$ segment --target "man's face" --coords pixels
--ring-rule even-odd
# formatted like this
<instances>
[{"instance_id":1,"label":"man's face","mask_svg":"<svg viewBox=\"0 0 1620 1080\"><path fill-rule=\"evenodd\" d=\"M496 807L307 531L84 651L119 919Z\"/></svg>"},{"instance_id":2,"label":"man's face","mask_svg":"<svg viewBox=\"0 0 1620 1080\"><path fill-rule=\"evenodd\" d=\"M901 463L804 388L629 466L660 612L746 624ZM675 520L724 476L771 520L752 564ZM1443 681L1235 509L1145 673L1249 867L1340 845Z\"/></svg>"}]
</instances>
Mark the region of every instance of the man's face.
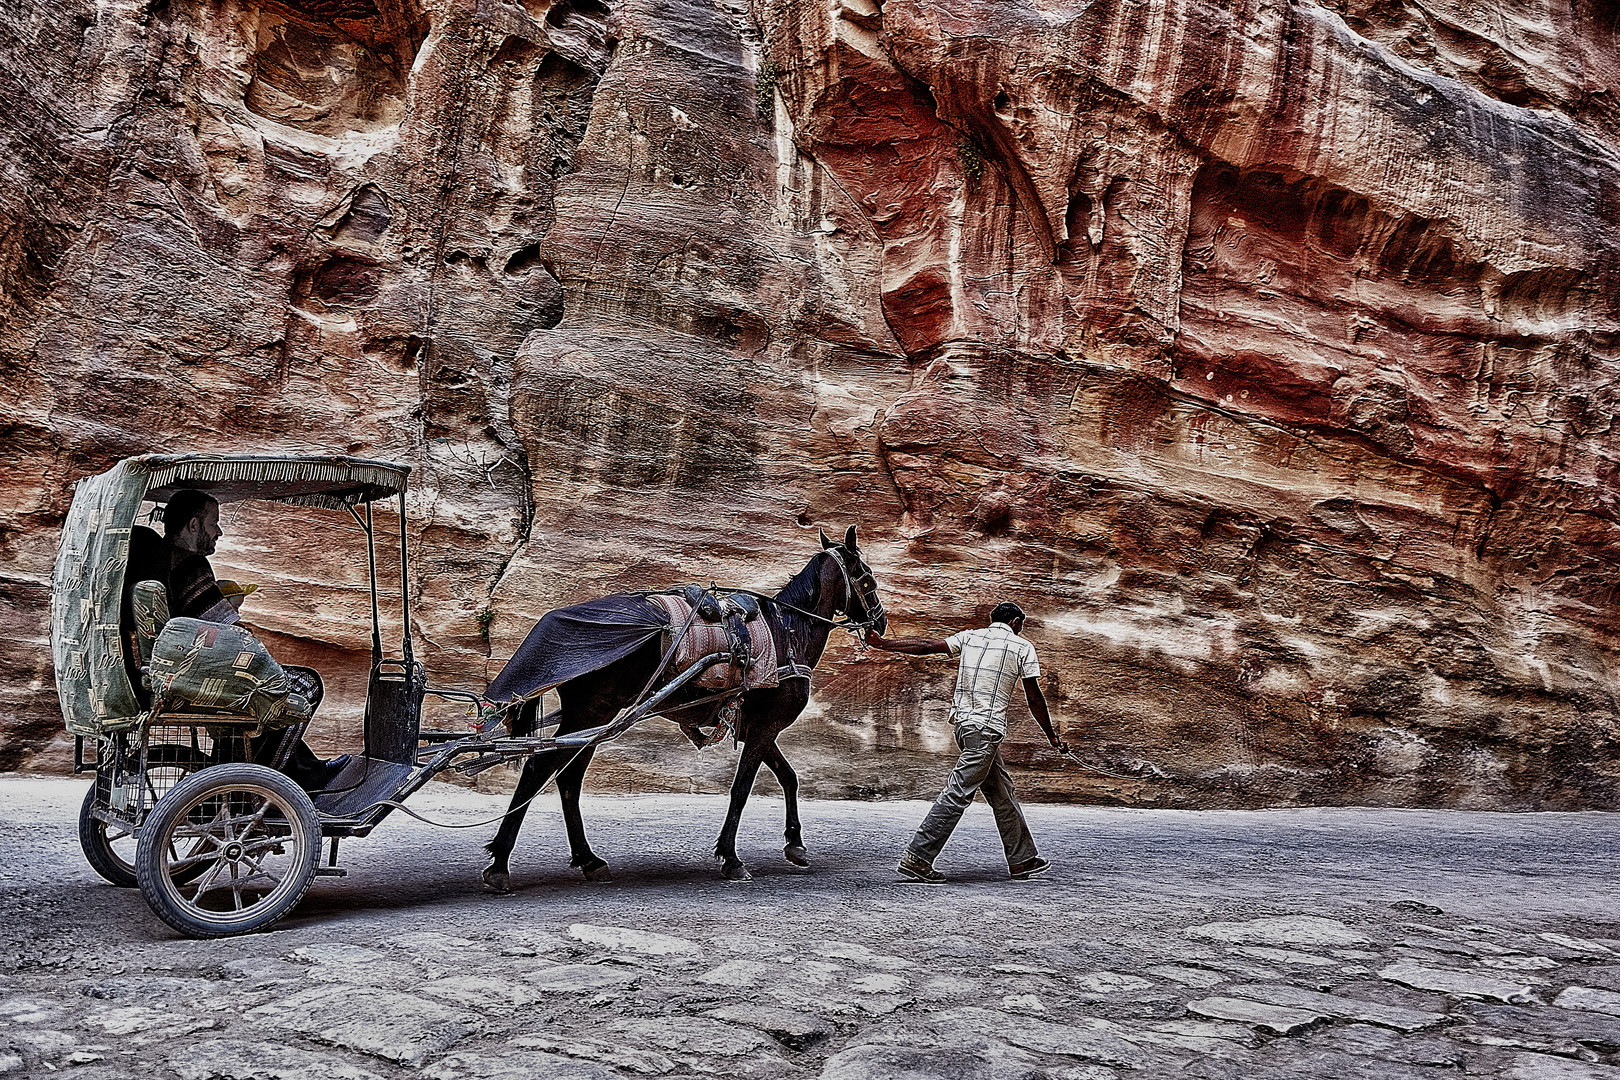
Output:
<instances>
[{"instance_id":1,"label":"man's face","mask_svg":"<svg viewBox=\"0 0 1620 1080\"><path fill-rule=\"evenodd\" d=\"M178 546L205 556L210 556L215 552L218 540L222 537L222 531L219 525L219 508L217 504L208 504L202 514L192 520L177 536Z\"/></svg>"}]
</instances>

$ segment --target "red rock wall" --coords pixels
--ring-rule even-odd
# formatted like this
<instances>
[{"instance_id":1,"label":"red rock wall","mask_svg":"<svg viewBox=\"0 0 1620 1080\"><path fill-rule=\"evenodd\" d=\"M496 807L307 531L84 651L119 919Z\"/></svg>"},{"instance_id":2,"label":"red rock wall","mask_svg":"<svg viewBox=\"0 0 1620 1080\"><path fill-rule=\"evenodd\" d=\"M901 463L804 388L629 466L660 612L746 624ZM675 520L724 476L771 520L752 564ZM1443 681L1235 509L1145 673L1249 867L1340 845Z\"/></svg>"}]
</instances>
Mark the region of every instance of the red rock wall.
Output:
<instances>
[{"instance_id":1,"label":"red rock wall","mask_svg":"<svg viewBox=\"0 0 1620 1080\"><path fill-rule=\"evenodd\" d=\"M1620 370L1620 27L1607 5L1261 4L794 2L262 3L167 4L7 6L0 49L8 168L0 185L0 396L7 414L6 649L0 766L45 767L63 761L42 633L50 561L72 478L144 449L273 447L349 451L414 462L415 631L437 680L476 686L546 607L616 588L695 580L767 586L785 579L815 548L814 527L858 521L900 633L955 630L1007 595L1031 610L1053 712L1103 777L1051 756L1020 720L1011 747L1027 791L1048 797L1196 806L1346 801L1496 807L1615 807L1620 517L1614 382ZM838 643L820 672L812 711L784 739L812 793L899 796L932 790L944 763L949 664L857 655ZM355 563L329 553L342 522L227 510L226 568L276 585L252 602L277 648L340 675L324 738L356 738L353 668L364 661ZM716 790L730 761L651 724L599 758L595 787Z\"/></svg>"}]
</instances>

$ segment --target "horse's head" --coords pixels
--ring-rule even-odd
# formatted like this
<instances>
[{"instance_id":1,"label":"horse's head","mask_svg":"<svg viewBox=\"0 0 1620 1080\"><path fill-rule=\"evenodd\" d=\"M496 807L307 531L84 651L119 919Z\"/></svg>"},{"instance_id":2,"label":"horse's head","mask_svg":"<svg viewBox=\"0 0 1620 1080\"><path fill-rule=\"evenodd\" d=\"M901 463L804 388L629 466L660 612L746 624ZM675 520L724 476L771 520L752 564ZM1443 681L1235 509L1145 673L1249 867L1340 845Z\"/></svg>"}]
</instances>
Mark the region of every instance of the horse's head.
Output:
<instances>
[{"instance_id":1,"label":"horse's head","mask_svg":"<svg viewBox=\"0 0 1620 1080\"><path fill-rule=\"evenodd\" d=\"M845 589L845 595L842 606L834 611L846 614L852 626L870 627L882 635L887 631L887 620L877 588L875 576L858 549L855 525L850 525L842 543L833 542L821 531L820 536L822 547L840 571Z\"/></svg>"}]
</instances>

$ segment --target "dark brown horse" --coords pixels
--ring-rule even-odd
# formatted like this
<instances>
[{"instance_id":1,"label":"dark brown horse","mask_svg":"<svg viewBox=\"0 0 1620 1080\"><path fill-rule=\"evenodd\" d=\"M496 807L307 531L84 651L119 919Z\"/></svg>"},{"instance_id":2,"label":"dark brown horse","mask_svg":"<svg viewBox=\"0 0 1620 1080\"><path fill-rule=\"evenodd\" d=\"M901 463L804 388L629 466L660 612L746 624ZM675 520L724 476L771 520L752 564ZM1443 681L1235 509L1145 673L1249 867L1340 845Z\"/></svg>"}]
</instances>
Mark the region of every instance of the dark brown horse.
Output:
<instances>
[{"instance_id":1,"label":"dark brown horse","mask_svg":"<svg viewBox=\"0 0 1620 1080\"><path fill-rule=\"evenodd\" d=\"M741 747L726 819L714 850L726 879L745 880L751 876L734 848L742 810L762 763L770 768L782 788L786 804L785 857L795 865L808 866L797 808L797 777L776 742L778 734L795 721L810 700L810 671L818 662L841 613L847 626L887 628L873 575L858 551L855 526L850 526L841 545L821 536L823 548L774 598L759 601L775 639L779 663L802 673L783 677L778 686L743 693L735 740ZM501 828L487 846L492 859L483 876L489 886L502 893L511 887L508 862L528 804L555 772L572 861L591 880L608 880L608 864L592 851L586 839L579 804L583 778L594 750L565 748L539 753L527 759ZM638 701L652 683L663 655L664 641L657 636L604 667L573 678L556 686L561 702L557 736L599 727ZM678 690L659 714L678 722L693 723L714 706L691 703L711 693L693 686ZM521 711L513 734L525 734L534 721L537 698ZM504 700L513 687L499 678L490 686L490 700ZM513 696L528 696L520 687Z\"/></svg>"}]
</instances>

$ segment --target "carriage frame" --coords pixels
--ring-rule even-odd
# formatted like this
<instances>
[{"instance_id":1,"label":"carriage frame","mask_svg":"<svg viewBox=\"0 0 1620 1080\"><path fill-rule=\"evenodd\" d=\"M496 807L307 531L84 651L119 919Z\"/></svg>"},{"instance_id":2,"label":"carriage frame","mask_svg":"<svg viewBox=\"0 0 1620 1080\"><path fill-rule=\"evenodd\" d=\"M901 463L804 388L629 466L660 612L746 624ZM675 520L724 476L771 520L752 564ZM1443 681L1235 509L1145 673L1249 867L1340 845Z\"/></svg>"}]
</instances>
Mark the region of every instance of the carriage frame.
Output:
<instances>
[{"instance_id":1,"label":"carriage frame","mask_svg":"<svg viewBox=\"0 0 1620 1080\"><path fill-rule=\"evenodd\" d=\"M52 587L51 637L57 687L67 728L75 737L75 773L95 772L79 816L80 843L92 868L114 885L137 886L158 917L189 937L219 937L266 928L294 909L318 876L344 876L337 855L341 838L365 836L431 778L448 769L468 774L545 751L581 751L621 735L701 673L732 658L716 652L660 684L601 727L558 736L545 715L528 721L512 736L514 706L495 707L471 691L431 687L412 647L406 492L410 466L344 456L191 454L134 456L78 483L64 526ZM204 491L222 503L255 500L347 511L366 536L372 651L364 716L364 746L337 778L313 797L281 772L308 721L277 727L244 714L193 711L143 700L126 659L121 607L132 531L143 503L161 503L185 487ZM385 648L379 594L377 504L392 504L399 520L400 639ZM428 697L462 705L471 722L461 730L424 730L421 711ZM666 665L684 631L666 649Z\"/></svg>"}]
</instances>

